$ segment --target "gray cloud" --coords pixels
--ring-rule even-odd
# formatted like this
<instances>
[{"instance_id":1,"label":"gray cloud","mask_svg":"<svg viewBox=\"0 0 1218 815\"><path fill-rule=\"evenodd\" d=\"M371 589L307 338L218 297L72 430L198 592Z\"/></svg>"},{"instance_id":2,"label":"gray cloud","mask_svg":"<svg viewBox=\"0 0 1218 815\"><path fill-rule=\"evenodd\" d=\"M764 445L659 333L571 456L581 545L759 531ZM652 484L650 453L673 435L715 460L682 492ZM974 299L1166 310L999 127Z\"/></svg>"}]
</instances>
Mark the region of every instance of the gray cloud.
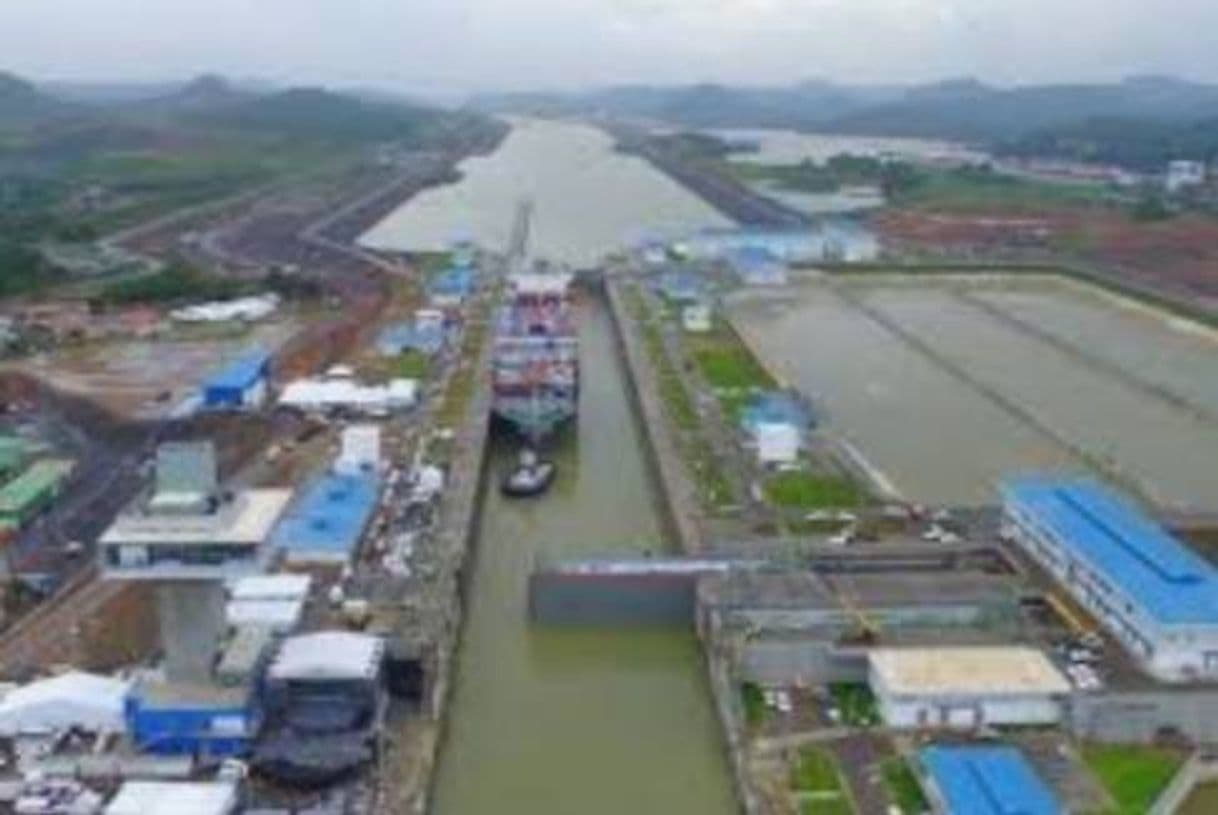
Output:
<instances>
[{"instance_id":1,"label":"gray cloud","mask_svg":"<svg viewBox=\"0 0 1218 815\"><path fill-rule=\"evenodd\" d=\"M1099 79L1152 71L1218 80L1218 50L1211 46L1218 23L1218 3L1208 0L352 0L8 0L0 5L0 60L5 67L43 77L156 80L209 70L275 80L392 85L407 90L548 87L640 81L698 81L780 82L815 76L851 81L905 81L971 74L1003 82Z\"/></svg>"}]
</instances>

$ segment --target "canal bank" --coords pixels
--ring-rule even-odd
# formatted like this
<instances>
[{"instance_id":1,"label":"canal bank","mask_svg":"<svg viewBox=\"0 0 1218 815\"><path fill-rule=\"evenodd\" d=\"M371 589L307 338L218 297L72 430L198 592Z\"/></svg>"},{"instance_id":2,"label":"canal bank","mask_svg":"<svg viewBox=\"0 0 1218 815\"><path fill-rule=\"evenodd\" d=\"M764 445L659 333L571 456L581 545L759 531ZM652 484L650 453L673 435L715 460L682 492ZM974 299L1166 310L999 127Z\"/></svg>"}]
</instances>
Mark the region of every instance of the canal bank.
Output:
<instances>
[{"instance_id":1,"label":"canal bank","mask_svg":"<svg viewBox=\"0 0 1218 815\"><path fill-rule=\"evenodd\" d=\"M632 403L611 314L601 296L582 294L579 302L583 382L579 421L565 430L548 452L561 472L552 492L538 501L515 502L500 495L492 482L514 457L516 446L511 439L490 438L486 463L488 489L484 490L470 564L466 614L430 809L438 813L618 813L622 812L729 813L736 810L720 729L710 701L701 650L694 632L686 629L556 629L531 627L527 615L527 577L538 558L659 553L673 549L674 541L663 518L641 428Z\"/></svg>"}]
</instances>

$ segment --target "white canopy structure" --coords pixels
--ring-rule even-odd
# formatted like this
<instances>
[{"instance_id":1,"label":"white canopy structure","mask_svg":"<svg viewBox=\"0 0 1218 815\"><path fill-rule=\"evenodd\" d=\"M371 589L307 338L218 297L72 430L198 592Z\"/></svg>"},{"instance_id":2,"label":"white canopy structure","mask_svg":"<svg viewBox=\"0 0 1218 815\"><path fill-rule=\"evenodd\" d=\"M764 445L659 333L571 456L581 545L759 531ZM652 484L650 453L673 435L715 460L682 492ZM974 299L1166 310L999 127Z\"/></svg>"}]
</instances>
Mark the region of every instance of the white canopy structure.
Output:
<instances>
[{"instance_id":1,"label":"white canopy structure","mask_svg":"<svg viewBox=\"0 0 1218 815\"><path fill-rule=\"evenodd\" d=\"M384 652L384 643L379 637L342 631L323 631L286 638L278 655L271 665L268 673L271 680L286 681L371 680L379 673Z\"/></svg>"},{"instance_id":2,"label":"white canopy structure","mask_svg":"<svg viewBox=\"0 0 1218 815\"><path fill-rule=\"evenodd\" d=\"M289 383L284 389L280 397L280 404L304 410L323 410L339 408L367 411L400 410L411 407L416 403L418 386L416 380L396 379L385 385L363 385L344 378L327 377L319 379L303 379Z\"/></svg>"},{"instance_id":3,"label":"white canopy structure","mask_svg":"<svg viewBox=\"0 0 1218 815\"><path fill-rule=\"evenodd\" d=\"M130 688L130 682L82 672L71 672L47 679L32 682L7 694L0 703L0 735L11 737L24 734L47 733L75 728L98 733L116 733L125 731L124 702Z\"/></svg>"}]
</instances>

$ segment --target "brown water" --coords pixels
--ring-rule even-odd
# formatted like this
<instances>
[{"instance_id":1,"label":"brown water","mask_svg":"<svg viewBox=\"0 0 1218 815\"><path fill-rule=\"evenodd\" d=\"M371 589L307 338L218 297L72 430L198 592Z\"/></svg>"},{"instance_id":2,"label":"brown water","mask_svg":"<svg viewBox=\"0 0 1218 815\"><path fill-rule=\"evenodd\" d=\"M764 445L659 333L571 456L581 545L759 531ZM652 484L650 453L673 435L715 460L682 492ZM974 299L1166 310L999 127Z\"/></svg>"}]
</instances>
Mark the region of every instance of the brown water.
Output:
<instances>
[{"instance_id":1,"label":"brown water","mask_svg":"<svg viewBox=\"0 0 1218 815\"><path fill-rule=\"evenodd\" d=\"M1069 452L1027 426L942 369L825 287L808 287L780 300L746 298L732 309L738 326L783 378L814 398L826 413L834 431L850 439L905 497L918 501L939 504L992 502L996 482L1011 471L1079 466Z\"/></svg>"},{"instance_id":2,"label":"brown water","mask_svg":"<svg viewBox=\"0 0 1218 815\"><path fill-rule=\"evenodd\" d=\"M710 701L698 645L691 630L561 630L532 628L526 620L526 579L537 553L569 555L658 551L665 546L639 430L626 392L624 372L615 354L609 316L596 302L581 305L582 389L579 422L564 435L553 453L561 471L552 493L536 501L512 502L489 489L482 520L467 623L461 648L447 740L441 753L434 810L443 815L610 815L654 813L713 815L735 811L719 728ZM515 445L500 440L491 452L495 473L510 463Z\"/></svg>"},{"instance_id":3,"label":"brown water","mask_svg":"<svg viewBox=\"0 0 1218 815\"><path fill-rule=\"evenodd\" d=\"M638 158L615 152L612 141L604 132L583 124L540 120L513 120L513 130L496 152L461 163L462 182L422 192L369 231L360 241L371 247L400 250L447 249L456 237L471 238L483 246L498 248L506 246L516 205L524 197L532 200L536 209L530 247L540 256L581 266L595 264L605 255L648 234L680 234L702 227L731 225L717 211Z\"/></svg>"},{"instance_id":4,"label":"brown water","mask_svg":"<svg viewBox=\"0 0 1218 815\"><path fill-rule=\"evenodd\" d=\"M1033 468L1082 470L1086 465L1053 438L1061 439L1165 504L1218 508L1218 481L1213 478L1218 442L1214 424L1148 390L1157 387L1204 408L1213 407L1218 376L1218 349L1212 337L1156 311L1122 304L1100 294L1047 282L1033 286L993 281L980 288L970 284L969 292L1060 340L1065 348L1013 327L956 295L954 282L894 279L851 284L849 291L964 373L967 380L954 376L825 286L810 286L776 303L746 298L736 310L739 322L764 355L802 389L821 397L835 428L847 436L912 499L938 502L993 500L993 482L1011 472ZM1107 366L1092 365L1071 347L1106 361ZM1018 412L1005 411L992 395Z\"/></svg>"}]
</instances>

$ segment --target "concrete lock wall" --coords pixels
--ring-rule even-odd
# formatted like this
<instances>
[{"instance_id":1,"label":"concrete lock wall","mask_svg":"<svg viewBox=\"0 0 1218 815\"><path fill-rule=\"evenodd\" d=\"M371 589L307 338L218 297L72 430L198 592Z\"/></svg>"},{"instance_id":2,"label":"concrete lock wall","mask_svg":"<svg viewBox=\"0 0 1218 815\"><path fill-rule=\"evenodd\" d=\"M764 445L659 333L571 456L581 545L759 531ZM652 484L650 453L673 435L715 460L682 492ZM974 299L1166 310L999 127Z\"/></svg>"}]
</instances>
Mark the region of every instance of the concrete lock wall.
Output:
<instances>
[{"instance_id":1,"label":"concrete lock wall","mask_svg":"<svg viewBox=\"0 0 1218 815\"><path fill-rule=\"evenodd\" d=\"M1218 689L1189 690L1182 689L1172 692L1117 692L1093 694L1074 694L1068 705L1068 721L1073 732L1083 738L1114 742L1149 742L1166 731L1176 731L1199 744L1218 744Z\"/></svg>"},{"instance_id":2,"label":"concrete lock wall","mask_svg":"<svg viewBox=\"0 0 1218 815\"><path fill-rule=\"evenodd\" d=\"M868 677L868 664L866 656L858 653L842 653L832 642L811 640L757 640L749 642L742 647L739 666L743 678L763 685L788 686L795 684L815 685L842 682L866 682Z\"/></svg>"},{"instance_id":3,"label":"concrete lock wall","mask_svg":"<svg viewBox=\"0 0 1218 815\"><path fill-rule=\"evenodd\" d=\"M576 574L557 571L538 571L529 577L529 608L533 623L553 625L692 625L694 621L697 575L646 575Z\"/></svg>"}]
</instances>

